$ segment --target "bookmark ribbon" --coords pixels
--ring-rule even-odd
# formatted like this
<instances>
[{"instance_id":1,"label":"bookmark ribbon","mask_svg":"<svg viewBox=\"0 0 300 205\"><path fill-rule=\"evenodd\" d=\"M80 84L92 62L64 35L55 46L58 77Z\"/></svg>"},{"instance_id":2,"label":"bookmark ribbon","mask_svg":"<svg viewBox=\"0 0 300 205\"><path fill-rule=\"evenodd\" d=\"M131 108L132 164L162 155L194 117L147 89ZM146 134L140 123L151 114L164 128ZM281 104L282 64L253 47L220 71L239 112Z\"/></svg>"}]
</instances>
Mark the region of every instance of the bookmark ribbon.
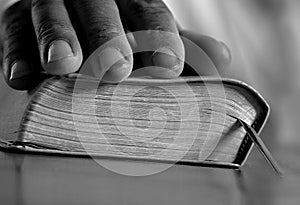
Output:
<instances>
[{"instance_id":1,"label":"bookmark ribbon","mask_svg":"<svg viewBox=\"0 0 300 205\"><path fill-rule=\"evenodd\" d=\"M277 173L281 175L284 173L283 171L268 149L255 130L245 122L244 121L233 116L232 117L234 118L243 126L247 134L253 142L260 152L264 157L268 163Z\"/></svg>"}]
</instances>

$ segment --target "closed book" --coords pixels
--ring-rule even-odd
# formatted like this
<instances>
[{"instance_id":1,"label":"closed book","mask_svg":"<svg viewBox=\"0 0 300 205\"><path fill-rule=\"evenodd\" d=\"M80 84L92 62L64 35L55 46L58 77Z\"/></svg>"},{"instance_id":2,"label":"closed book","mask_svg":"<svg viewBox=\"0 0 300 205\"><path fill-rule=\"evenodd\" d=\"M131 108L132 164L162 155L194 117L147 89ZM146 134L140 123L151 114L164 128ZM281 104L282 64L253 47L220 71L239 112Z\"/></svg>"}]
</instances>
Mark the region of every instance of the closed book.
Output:
<instances>
[{"instance_id":1,"label":"closed book","mask_svg":"<svg viewBox=\"0 0 300 205\"><path fill-rule=\"evenodd\" d=\"M46 80L32 93L15 91L7 87L5 83L1 81L0 108L0 146L2 151L28 153L58 155L65 155L73 157L93 157L106 158L114 160L125 160L152 161L162 163L175 163L189 165L238 168L243 165L253 146L253 143L237 119L241 120L253 128L257 133L261 132L267 120L269 113L269 106L259 93L243 82L231 79L207 77L186 77L178 79L165 80L130 78L119 84L106 84L100 83L96 80L74 75L67 77L53 77Z\"/></svg>"}]
</instances>

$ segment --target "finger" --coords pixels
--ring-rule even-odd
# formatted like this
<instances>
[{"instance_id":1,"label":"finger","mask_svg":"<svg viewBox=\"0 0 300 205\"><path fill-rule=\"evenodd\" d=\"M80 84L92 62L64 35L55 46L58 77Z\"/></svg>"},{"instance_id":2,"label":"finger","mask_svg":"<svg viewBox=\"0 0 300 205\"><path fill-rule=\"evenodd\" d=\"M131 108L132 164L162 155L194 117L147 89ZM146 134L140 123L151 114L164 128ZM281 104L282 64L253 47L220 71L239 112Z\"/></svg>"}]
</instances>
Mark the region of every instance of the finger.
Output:
<instances>
[{"instance_id":1,"label":"finger","mask_svg":"<svg viewBox=\"0 0 300 205\"><path fill-rule=\"evenodd\" d=\"M25 90L29 89L34 85L35 79L35 74L39 72L40 65L39 62L39 55L35 39L34 29L31 20L30 8L24 8L21 2L19 2L7 9L3 16L1 27L1 35L3 38L3 71L5 79L9 86L15 89L21 90Z\"/></svg>"},{"instance_id":2,"label":"finger","mask_svg":"<svg viewBox=\"0 0 300 205\"><path fill-rule=\"evenodd\" d=\"M133 63L132 52L124 31L120 17L118 8L114 0L91 0L87 1L77 0L72 0L68 2L73 6L74 11L77 15L82 33L84 34L88 49L88 52L91 56L88 61L94 61L89 64L98 66L96 69L90 68L94 70L93 74L105 82L120 82L129 76L132 70Z\"/></svg>"},{"instance_id":3,"label":"finger","mask_svg":"<svg viewBox=\"0 0 300 205\"><path fill-rule=\"evenodd\" d=\"M187 38L198 46L207 54L210 59L214 64L217 70L220 74L224 73L229 66L231 61L231 53L227 45L222 42L218 41L211 37L203 35L198 34L194 32L185 30L183 30L179 32L181 34L183 38ZM201 56L197 56L199 64L198 68L200 73L209 73L211 72L207 70L208 68L203 65L202 67L200 62L206 63L202 59L202 62L200 59ZM188 54L188 50L186 45L185 44L186 50L186 55L191 55L193 54Z\"/></svg>"},{"instance_id":4,"label":"finger","mask_svg":"<svg viewBox=\"0 0 300 205\"><path fill-rule=\"evenodd\" d=\"M175 20L173 16L165 4L160 0L117 0L123 17L126 19L126 25L128 29L134 32L134 36L139 48L139 51L152 51L150 52L145 52L141 55L144 65L149 66L149 74L154 77L161 78L175 78L179 76L183 69L184 61L184 47L179 35ZM136 32L141 31L143 32Z\"/></svg>"},{"instance_id":5,"label":"finger","mask_svg":"<svg viewBox=\"0 0 300 205\"><path fill-rule=\"evenodd\" d=\"M60 75L76 72L79 68L82 62L82 53L81 48L74 29L72 25L67 11L64 4L64 0L32 0L32 19L34 26L37 38L40 54L41 61L44 68L49 74Z\"/></svg>"}]
</instances>

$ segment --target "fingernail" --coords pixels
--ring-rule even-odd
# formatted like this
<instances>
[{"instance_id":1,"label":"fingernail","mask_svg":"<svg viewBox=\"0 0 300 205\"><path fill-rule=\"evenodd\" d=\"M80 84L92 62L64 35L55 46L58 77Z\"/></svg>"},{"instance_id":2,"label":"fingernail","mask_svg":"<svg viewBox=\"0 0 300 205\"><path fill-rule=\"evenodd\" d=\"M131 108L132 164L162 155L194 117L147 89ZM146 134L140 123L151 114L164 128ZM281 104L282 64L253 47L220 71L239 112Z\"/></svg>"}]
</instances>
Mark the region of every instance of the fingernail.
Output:
<instances>
[{"instance_id":1,"label":"fingernail","mask_svg":"<svg viewBox=\"0 0 300 205\"><path fill-rule=\"evenodd\" d=\"M57 61L70 57L74 56L73 52L69 44L65 41L61 40L56 40L58 41L54 41L51 45L48 52L48 63L52 63L56 61Z\"/></svg>"},{"instance_id":2,"label":"fingernail","mask_svg":"<svg viewBox=\"0 0 300 205\"><path fill-rule=\"evenodd\" d=\"M180 62L180 60L176 54L171 49L167 48L160 48L153 53L152 58L152 62L154 66L156 66L170 69L175 70L178 68L179 68Z\"/></svg>"},{"instance_id":3,"label":"fingernail","mask_svg":"<svg viewBox=\"0 0 300 205\"><path fill-rule=\"evenodd\" d=\"M220 41L220 45L221 44L223 48L222 51L225 58L228 59L229 62L231 62L232 56L231 57L231 52L229 48L224 42Z\"/></svg>"},{"instance_id":4,"label":"fingernail","mask_svg":"<svg viewBox=\"0 0 300 205\"><path fill-rule=\"evenodd\" d=\"M27 62L23 61L19 61L15 63L14 63L11 69L11 72L9 80L12 81L26 77L30 75L31 74L31 70Z\"/></svg>"},{"instance_id":5,"label":"fingernail","mask_svg":"<svg viewBox=\"0 0 300 205\"><path fill-rule=\"evenodd\" d=\"M124 72L124 69L130 67L130 62L126 60L124 56L122 55L120 51L114 48L107 48L99 54L99 62L101 69L101 71L105 73L106 72L108 71L112 73Z\"/></svg>"}]
</instances>

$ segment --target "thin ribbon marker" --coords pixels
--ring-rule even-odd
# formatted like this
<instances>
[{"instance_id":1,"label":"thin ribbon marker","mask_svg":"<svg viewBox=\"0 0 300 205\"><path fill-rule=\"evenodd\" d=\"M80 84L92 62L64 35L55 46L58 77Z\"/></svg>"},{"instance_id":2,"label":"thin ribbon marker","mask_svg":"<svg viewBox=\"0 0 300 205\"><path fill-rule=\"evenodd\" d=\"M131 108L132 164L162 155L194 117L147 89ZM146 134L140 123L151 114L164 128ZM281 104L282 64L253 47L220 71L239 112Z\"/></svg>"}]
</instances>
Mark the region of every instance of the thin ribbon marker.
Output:
<instances>
[{"instance_id":1,"label":"thin ribbon marker","mask_svg":"<svg viewBox=\"0 0 300 205\"><path fill-rule=\"evenodd\" d=\"M254 143L260 152L264 157L268 163L277 173L281 175L285 173L283 171L281 168L278 163L274 158L264 143L261 139L256 131L244 121L233 116L230 116L236 119L242 125L246 131L248 135Z\"/></svg>"}]
</instances>

